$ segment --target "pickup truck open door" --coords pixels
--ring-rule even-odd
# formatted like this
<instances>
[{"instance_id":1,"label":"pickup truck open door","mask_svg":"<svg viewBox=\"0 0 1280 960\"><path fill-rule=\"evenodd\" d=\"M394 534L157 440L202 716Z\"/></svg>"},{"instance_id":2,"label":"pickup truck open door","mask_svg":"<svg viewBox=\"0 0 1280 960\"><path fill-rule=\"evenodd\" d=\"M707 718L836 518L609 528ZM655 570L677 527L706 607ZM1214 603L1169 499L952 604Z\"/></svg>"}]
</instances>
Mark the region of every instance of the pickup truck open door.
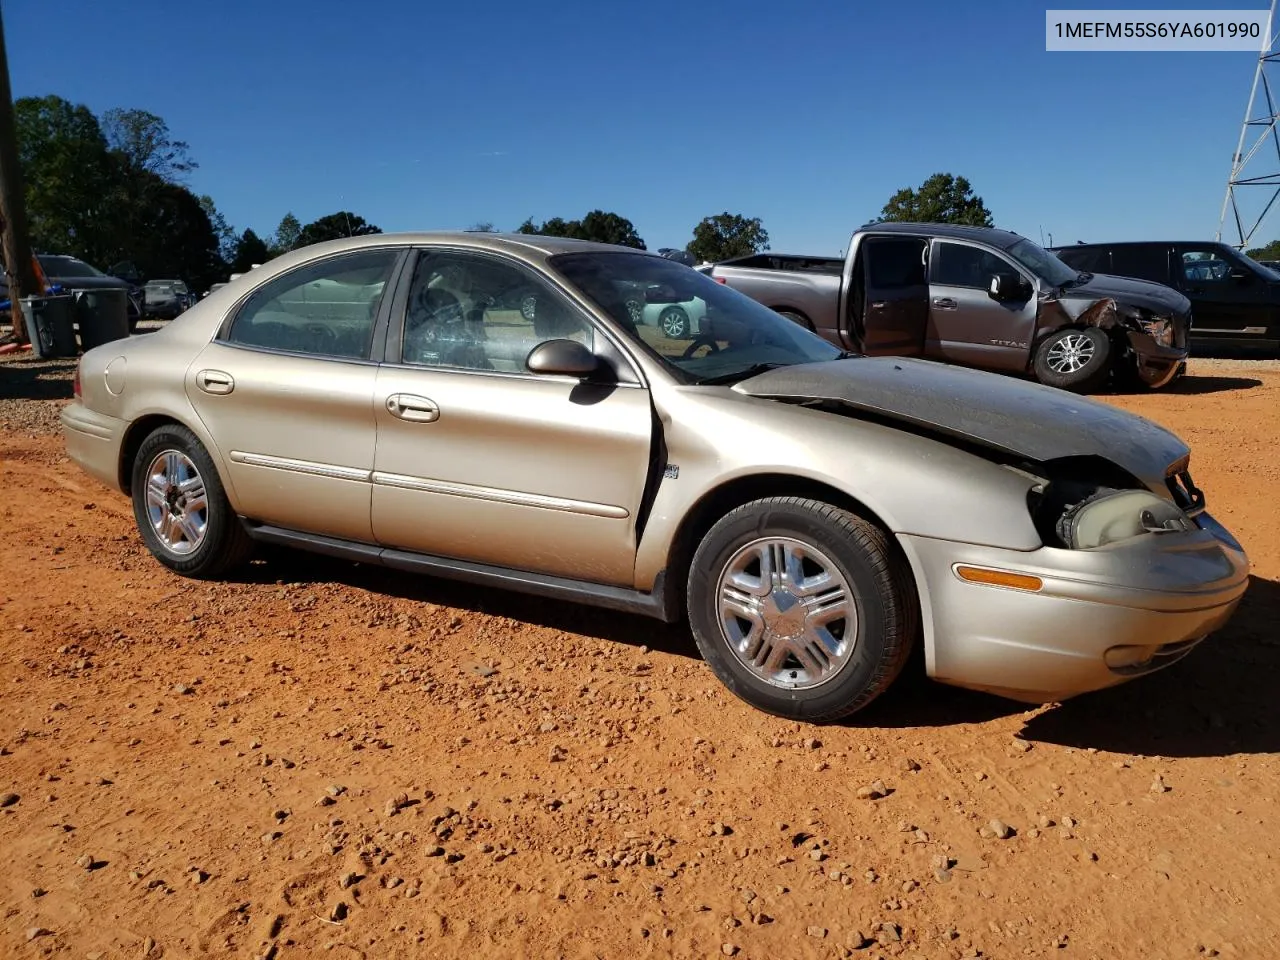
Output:
<instances>
[{"instance_id":1,"label":"pickup truck open door","mask_svg":"<svg viewBox=\"0 0 1280 960\"><path fill-rule=\"evenodd\" d=\"M856 348L869 355L923 356L929 315L925 257L928 240L922 237L873 235L862 238L855 248L847 311L850 322L850 336Z\"/></svg>"}]
</instances>

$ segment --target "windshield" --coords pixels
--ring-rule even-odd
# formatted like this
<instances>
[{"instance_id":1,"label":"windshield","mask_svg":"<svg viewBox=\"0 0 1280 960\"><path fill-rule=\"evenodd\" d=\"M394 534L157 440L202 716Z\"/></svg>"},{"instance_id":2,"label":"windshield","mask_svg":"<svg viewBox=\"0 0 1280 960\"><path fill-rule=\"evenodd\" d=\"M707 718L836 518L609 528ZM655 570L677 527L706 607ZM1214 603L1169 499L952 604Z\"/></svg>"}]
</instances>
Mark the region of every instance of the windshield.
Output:
<instances>
[{"instance_id":1,"label":"windshield","mask_svg":"<svg viewBox=\"0 0 1280 960\"><path fill-rule=\"evenodd\" d=\"M1061 286L1077 279L1079 272L1066 265L1058 257L1042 248L1033 242L1024 238L1013 244L1006 252L1038 277L1054 286Z\"/></svg>"},{"instance_id":2,"label":"windshield","mask_svg":"<svg viewBox=\"0 0 1280 960\"><path fill-rule=\"evenodd\" d=\"M674 261L649 255L610 252L563 254L550 258L551 266L615 320L636 343L688 383L729 382L764 368L837 359L844 352L810 331L740 293Z\"/></svg>"},{"instance_id":3,"label":"windshield","mask_svg":"<svg viewBox=\"0 0 1280 960\"><path fill-rule=\"evenodd\" d=\"M106 276L100 271L83 261L67 256L38 256L37 258L46 276L50 278L93 277Z\"/></svg>"}]
</instances>

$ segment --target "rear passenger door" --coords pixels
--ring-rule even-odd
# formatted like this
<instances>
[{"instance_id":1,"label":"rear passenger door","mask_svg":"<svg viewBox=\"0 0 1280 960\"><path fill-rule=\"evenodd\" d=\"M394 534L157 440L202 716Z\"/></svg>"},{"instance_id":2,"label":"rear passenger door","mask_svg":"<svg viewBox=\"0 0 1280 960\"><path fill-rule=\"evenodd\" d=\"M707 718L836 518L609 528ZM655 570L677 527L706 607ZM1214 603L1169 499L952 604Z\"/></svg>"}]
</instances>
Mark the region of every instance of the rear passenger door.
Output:
<instances>
[{"instance_id":1,"label":"rear passenger door","mask_svg":"<svg viewBox=\"0 0 1280 960\"><path fill-rule=\"evenodd\" d=\"M859 284L863 290L859 300L862 307L860 319L855 315L852 324L852 337L863 353L875 355L922 356L928 313L924 258L927 241L922 237L870 236L861 241L855 268L861 274L855 281L855 297Z\"/></svg>"}]
</instances>

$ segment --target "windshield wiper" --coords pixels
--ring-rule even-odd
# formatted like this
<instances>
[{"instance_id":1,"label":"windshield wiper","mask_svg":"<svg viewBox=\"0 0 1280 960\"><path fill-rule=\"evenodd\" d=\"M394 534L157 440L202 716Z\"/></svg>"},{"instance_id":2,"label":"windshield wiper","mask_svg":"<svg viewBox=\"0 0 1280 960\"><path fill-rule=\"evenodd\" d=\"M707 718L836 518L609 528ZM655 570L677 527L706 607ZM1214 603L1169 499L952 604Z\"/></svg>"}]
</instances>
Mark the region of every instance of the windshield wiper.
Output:
<instances>
[{"instance_id":1,"label":"windshield wiper","mask_svg":"<svg viewBox=\"0 0 1280 960\"><path fill-rule=\"evenodd\" d=\"M1082 285L1087 283L1093 278L1094 274L1086 271L1080 271L1073 280L1067 282L1064 286Z\"/></svg>"},{"instance_id":2,"label":"windshield wiper","mask_svg":"<svg viewBox=\"0 0 1280 960\"><path fill-rule=\"evenodd\" d=\"M703 378L697 381L697 385L721 385L735 382L788 364L773 362L755 363L744 369L711 377Z\"/></svg>"}]
</instances>

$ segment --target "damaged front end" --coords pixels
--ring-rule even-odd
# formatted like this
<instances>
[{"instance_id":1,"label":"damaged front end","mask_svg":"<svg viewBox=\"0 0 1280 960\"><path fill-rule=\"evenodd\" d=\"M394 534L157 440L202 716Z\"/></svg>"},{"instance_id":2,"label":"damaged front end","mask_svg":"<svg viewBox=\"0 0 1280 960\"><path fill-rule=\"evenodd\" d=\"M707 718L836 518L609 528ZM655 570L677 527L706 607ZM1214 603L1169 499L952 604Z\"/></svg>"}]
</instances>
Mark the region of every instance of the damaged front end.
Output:
<instances>
[{"instance_id":1,"label":"damaged front end","mask_svg":"<svg viewBox=\"0 0 1280 960\"><path fill-rule=\"evenodd\" d=\"M1087 285L1063 291L1060 297L1047 299L1041 303L1038 327L1040 335L1068 326L1091 326L1107 332L1114 348L1119 352L1117 369L1130 371L1138 382L1150 388L1159 388L1171 382L1183 370L1188 351L1190 320L1190 304L1185 298L1165 287L1166 296L1095 296L1102 291L1093 288L1107 286L1094 277ZM1126 281L1126 285L1138 285L1138 281Z\"/></svg>"}]
</instances>

